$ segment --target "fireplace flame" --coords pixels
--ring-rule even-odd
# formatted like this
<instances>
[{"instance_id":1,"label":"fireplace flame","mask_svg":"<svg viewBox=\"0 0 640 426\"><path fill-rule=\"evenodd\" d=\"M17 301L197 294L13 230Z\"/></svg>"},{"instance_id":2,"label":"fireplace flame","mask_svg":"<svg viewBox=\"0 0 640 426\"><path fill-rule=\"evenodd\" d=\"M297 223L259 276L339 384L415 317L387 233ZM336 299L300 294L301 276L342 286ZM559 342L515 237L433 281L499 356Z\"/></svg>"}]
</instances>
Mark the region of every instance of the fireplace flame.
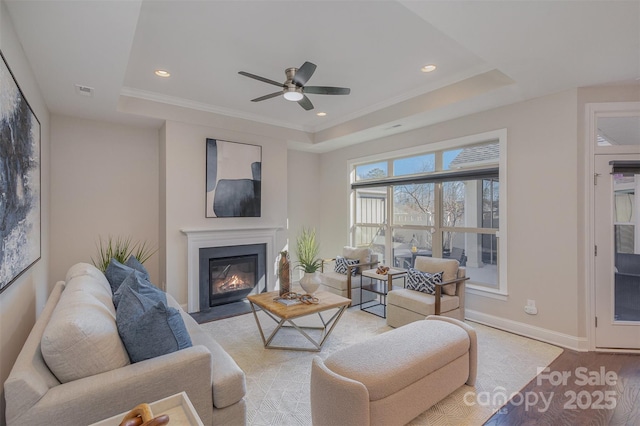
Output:
<instances>
[{"instance_id":1,"label":"fireplace flame","mask_svg":"<svg viewBox=\"0 0 640 426\"><path fill-rule=\"evenodd\" d=\"M233 276L232 276L226 281L221 285L220 289L223 291L228 291L237 290L250 287L239 277L240 276L234 274Z\"/></svg>"}]
</instances>

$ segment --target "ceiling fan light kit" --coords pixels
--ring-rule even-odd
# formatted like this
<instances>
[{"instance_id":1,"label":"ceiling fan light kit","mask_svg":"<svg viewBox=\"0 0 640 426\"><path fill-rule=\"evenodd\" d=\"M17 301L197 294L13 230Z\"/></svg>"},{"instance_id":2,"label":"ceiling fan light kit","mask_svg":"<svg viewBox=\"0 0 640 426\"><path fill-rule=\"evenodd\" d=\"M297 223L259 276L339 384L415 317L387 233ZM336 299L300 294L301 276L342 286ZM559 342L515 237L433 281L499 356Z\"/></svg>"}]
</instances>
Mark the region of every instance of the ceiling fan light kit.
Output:
<instances>
[{"instance_id":1,"label":"ceiling fan light kit","mask_svg":"<svg viewBox=\"0 0 640 426\"><path fill-rule=\"evenodd\" d=\"M291 84L283 91L283 95L286 100L292 101L296 101L296 102L301 100L305 97L304 96L301 89L297 87L293 84Z\"/></svg>"},{"instance_id":2,"label":"ceiling fan light kit","mask_svg":"<svg viewBox=\"0 0 640 426\"><path fill-rule=\"evenodd\" d=\"M240 70L239 74L260 81L277 86L282 87L282 91L276 92L250 100L253 102L258 102L276 97L282 94L285 99L291 101L296 101L304 110L310 110L314 108L312 103L305 94L340 95L347 95L351 92L349 88L322 86L305 86L306 82L308 81L315 71L316 65L306 61L300 68L286 68L285 73L287 80L282 84L272 80L246 72Z\"/></svg>"}]
</instances>

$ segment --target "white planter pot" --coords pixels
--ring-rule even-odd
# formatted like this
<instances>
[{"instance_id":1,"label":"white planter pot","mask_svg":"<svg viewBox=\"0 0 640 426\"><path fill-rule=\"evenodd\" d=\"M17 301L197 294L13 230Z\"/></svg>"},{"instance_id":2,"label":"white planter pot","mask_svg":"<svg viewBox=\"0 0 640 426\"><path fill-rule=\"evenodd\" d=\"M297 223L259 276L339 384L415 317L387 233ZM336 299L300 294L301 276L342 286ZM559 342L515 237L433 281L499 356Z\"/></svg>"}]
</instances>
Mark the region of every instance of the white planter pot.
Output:
<instances>
[{"instance_id":1,"label":"white planter pot","mask_svg":"<svg viewBox=\"0 0 640 426\"><path fill-rule=\"evenodd\" d=\"M300 280L300 284L305 292L312 295L316 292L319 287L321 283L319 272L315 272L311 273L305 272L304 276Z\"/></svg>"}]
</instances>

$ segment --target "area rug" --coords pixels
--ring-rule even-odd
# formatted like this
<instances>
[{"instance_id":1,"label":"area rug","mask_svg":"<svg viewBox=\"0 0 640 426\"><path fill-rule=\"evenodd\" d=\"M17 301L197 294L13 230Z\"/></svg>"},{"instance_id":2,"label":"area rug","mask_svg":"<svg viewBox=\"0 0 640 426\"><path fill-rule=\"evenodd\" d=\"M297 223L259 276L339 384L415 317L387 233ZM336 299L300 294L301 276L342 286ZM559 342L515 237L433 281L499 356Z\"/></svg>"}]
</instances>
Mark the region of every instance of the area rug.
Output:
<instances>
[{"instance_id":1,"label":"area rug","mask_svg":"<svg viewBox=\"0 0 640 426\"><path fill-rule=\"evenodd\" d=\"M264 349L253 314L248 314L203 324L202 328L222 345L246 373L247 389L247 425L311 425L311 414L309 396L309 386L312 357L317 356L324 358L337 350L390 330L384 319L362 311L355 307L347 310L319 353L282 350ZM537 368L547 366L562 352L561 348L501 331L472 322L467 322L478 331L478 373L475 387L464 386L414 419L410 425L481 425L487 420L515 393L519 392L537 373ZM287 330L273 342L279 345L305 345L305 339L293 330ZM276 324L260 311L259 317L267 330L272 330Z\"/></svg>"}]
</instances>

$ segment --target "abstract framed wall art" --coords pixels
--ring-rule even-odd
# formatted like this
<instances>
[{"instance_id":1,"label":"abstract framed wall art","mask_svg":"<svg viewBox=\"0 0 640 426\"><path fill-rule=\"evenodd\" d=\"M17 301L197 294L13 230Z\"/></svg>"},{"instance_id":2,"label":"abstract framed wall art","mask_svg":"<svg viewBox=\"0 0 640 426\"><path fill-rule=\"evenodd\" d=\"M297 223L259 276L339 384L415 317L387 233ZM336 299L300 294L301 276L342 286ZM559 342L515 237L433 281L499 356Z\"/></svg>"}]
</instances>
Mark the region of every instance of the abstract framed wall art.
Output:
<instances>
[{"instance_id":1,"label":"abstract framed wall art","mask_svg":"<svg viewBox=\"0 0 640 426\"><path fill-rule=\"evenodd\" d=\"M223 217L261 217L261 174L262 150L261 146L217 140L206 138L206 218Z\"/></svg>"},{"instance_id":2,"label":"abstract framed wall art","mask_svg":"<svg viewBox=\"0 0 640 426\"><path fill-rule=\"evenodd\" d=\"M10 286L21 275L41 258L41 187L40 130L40 123L24 96L5 59L0 51L2 59L0 66L0 293Z\"/></svg>"}]
</instances>

